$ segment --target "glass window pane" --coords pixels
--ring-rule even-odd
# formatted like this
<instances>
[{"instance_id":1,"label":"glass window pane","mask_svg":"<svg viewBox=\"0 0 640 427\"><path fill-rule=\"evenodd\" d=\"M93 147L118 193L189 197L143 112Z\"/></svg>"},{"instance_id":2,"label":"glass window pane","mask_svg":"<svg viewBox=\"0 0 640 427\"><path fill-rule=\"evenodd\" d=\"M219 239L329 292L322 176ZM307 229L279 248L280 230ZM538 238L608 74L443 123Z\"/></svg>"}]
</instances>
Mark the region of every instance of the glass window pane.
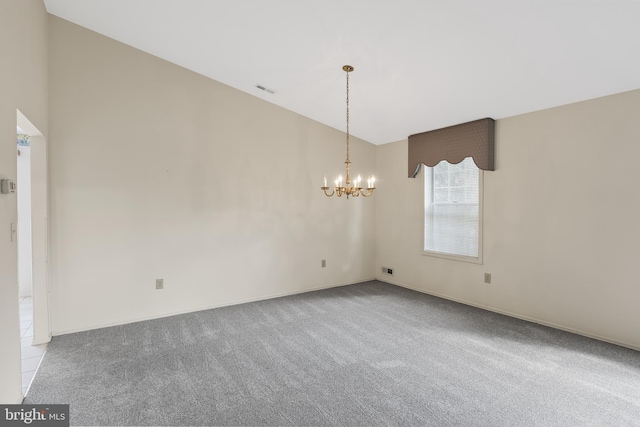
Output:
<instances>
[{"instance_id":1,"label":"glass window pane","mask_svg":"<svg viewBox=\"0 0 640 427\"><path fill-rule=\"evenodd\" d=\"M479 257L480 206L479 199L480 171L470 157L455 166L443 161L433 168L426 168L425 179L426 194L433 195L433 200L426 200L425 208L425 251L473 257Z\"/></svg>"}]
</instances>

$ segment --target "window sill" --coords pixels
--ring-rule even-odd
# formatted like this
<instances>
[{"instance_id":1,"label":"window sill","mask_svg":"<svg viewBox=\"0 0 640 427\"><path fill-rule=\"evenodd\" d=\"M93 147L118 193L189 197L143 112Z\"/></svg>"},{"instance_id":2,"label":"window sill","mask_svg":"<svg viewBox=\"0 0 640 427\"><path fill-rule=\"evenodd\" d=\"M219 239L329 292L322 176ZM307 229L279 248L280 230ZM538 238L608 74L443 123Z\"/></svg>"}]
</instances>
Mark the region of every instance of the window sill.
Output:
<instances>
[{"instance_id":1,"label":"window sill","mask_svg":"<svg viewBox=\"0 0 640 427\"><path fill-rule=\"evenodd\" d=\"M474 257L466 256L456 255L445 253L429 251L422 251L421 254L425 256L435 257L440 258L471 263L478 264L483 264L482 255L478 257Z\"/></svg>"}]
</instances>

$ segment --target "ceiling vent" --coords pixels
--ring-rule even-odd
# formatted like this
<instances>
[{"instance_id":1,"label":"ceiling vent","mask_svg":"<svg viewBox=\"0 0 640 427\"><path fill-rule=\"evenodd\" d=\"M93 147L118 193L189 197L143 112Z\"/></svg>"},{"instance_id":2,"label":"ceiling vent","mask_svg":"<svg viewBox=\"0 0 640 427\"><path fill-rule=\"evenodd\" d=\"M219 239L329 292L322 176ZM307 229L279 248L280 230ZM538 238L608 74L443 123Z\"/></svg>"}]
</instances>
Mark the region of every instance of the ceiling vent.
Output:
<instances>
[{"instance_id":1,"label":"ceiling vent","mask_svg":"<svg viewBox=\"0 0 640 427\"><path fill-rule=\"evenodd\" d=\"M267 88L259 84L258 83L255 87L266 92L270 94L274 94L275 92L274 90Z\"/></svg>"}]
</instances>

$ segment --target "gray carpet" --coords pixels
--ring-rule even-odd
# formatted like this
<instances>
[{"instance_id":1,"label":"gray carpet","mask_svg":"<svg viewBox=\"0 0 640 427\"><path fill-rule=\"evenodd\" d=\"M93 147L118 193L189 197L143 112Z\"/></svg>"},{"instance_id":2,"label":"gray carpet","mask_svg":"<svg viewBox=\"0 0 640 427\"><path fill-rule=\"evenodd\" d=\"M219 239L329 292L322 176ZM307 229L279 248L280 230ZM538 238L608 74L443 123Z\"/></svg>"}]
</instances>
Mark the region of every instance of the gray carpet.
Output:
<instances>
[{"instance_id":1,"label":"gray carpet","mask_svg":"<svg viewBox=\"0 0 640 427\"><path fill-rule=\"evenodd\" d=\"M70 403L72 425L307 425L376 426L380 425L489 426L640 426L640 352L499 315L376 281L126 325L54 337L24 403Z\"/></svg>"}]
</instances>

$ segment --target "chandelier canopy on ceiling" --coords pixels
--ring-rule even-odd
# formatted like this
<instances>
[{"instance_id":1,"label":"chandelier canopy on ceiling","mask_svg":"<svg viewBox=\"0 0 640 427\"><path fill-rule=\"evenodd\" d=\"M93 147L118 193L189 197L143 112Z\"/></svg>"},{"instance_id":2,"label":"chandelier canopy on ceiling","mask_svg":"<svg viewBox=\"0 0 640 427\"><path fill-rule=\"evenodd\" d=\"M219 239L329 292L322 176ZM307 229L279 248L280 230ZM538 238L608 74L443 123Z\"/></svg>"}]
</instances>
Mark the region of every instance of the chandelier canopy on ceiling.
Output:
<instances>
[{"instance_id":1,"label":"chandelier canopy on ceiling","mask_svg":"<svg viewBox=\"0 0 640 427\"><path fill-rule=\"evenodd\" d=\"M321 188L326 196L331 198L334 194L340 197L346 195L347 200L350 196L357 197L361 195L364 197L370 197L375 189L375 176L370 176L367 180L367 187L363 189L360 174L352 183L350 175L349 136L349 73L353 71L354 67L345 64L342 68L346 73L346 161L344 162L346 166L346 180L343 187L343 178L341 174L335 181L335 186L331 193L327 191L331 189L327 185L327 179L325 174L324 180L324 184Z\"/></svg>"}]
</instances>

